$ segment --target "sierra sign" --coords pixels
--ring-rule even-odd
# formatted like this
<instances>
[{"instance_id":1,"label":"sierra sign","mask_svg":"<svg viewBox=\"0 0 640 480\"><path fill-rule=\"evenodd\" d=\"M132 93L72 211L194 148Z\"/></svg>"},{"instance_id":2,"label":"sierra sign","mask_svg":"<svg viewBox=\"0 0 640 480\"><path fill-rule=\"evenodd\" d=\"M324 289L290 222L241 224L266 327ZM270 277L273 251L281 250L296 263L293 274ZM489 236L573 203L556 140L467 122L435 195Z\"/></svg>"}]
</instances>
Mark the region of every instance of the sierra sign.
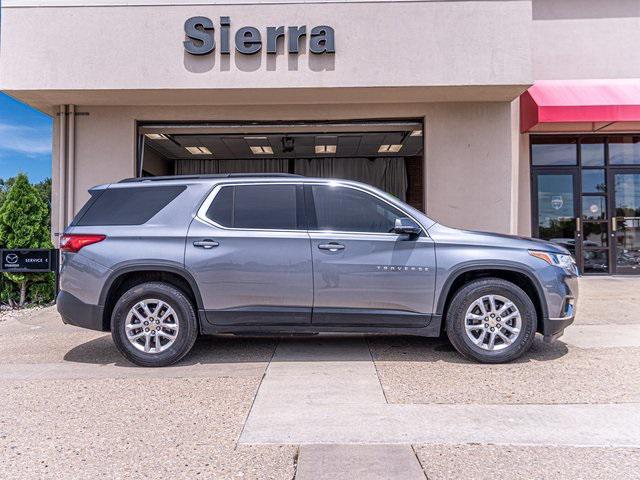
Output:
<instances>
[{"instance_id":1,"label":"sierra sign","mask_svg":"<svg viewBox=\"0 0 640 480\"><path fill-rule=\"evenodd\" d=\"M301 40L308 36L309 40L309 52L315 54L335 53L335 33L331 26L322 26L312 27L308 34L306 26L274 26L266 27L266 54L277 54L277 42L280 37L286 38L286 49L289 54L298 54ZM184 32L188 39L183 42L185 51L193 55L206 55L216 50L216 41L215 28L212 20L207 17L197 16L187 19L184 25ZM263 36L257 28L249 26L243 26L236 31L234 37L235 49L242 54L249 55L257 53L262 49L263 41ZM230 34L231 24L230 17L220 17L220 32L218 37L220 53L226 55L230 54Z\"/></svg>"}]
</instances>

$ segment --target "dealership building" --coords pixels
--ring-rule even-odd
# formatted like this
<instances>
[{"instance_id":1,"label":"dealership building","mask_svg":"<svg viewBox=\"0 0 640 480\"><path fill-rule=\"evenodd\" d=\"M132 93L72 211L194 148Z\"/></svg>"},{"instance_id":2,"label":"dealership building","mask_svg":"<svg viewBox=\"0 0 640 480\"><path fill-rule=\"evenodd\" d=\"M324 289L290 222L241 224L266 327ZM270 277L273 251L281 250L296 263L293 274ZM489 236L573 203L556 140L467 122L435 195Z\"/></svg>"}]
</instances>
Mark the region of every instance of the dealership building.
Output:
<instances>
[{"instance_id":1,"label":"dealership building","mask_svg":"<svg viewBox=\"0 0 640 480\"><path fill-rule=\"evenodd\" d=\"M52 226L56 238L88 198L87 188L127 177L246 172L277 172L360 180L378 186L422 210L437 221L450 226L540 237L561 243L573 251L583 271L592 274L640 274L640 2L636 0L468 0L225 0L217 3L192 0L3 0L0 23L0 90L54 117Z\"/></svg>"}]
</instances>

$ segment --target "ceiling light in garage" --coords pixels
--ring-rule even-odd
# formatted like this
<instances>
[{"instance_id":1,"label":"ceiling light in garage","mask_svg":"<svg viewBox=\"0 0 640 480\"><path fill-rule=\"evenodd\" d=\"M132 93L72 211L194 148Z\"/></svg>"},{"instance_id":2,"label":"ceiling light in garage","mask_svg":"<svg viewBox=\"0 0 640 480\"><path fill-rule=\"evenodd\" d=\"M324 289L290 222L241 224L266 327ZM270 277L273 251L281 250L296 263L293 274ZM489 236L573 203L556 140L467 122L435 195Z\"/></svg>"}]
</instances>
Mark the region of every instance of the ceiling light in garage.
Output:
<instances>
[{"instance_id":1,"label":"ceiling light in garage","mask_svg":"<svg viewBox=\"0 0 640 480\"><path fill-rule=\"evenodd\" d=\"M392 144L390 145L384 144L379 147L378 152L381 153L395 153L399 152L402 147L402 144Z\"/></svg>"},{"instance_id":2,"label":"ceiling light in garage","mask_svg":"<svg viewBox=\"0 0 640 480\"><path fill-rule=\"evenodd\" d=\"M337 145L316 145L315 148L315 153L319 154L332 153L336 153L337 147Z\"/></svg>"},{"instance_id":3,"label":"ceiling light in garage","mask_svg":"<svg viewBox=\"0 0 640 480\"><path fill-rule=\"evenodd\" d=\"M166 135L158 133L149 133L145 134L146 137L152 140L167 140L168 138Z\"/></svg>"},{"instance_id":4,"label":"ceiling light in garage","mask_svg":"<svg viewBox=\"0 0 640 480\"><path fill-rule=\"evenodd\" d=\"M411 136L422 136L422 130L413 130L410 135Z\"/></svg>"},{"instance_id":5,"label":"ceiling light in garage","mask_svg":"<svg viewBox=\"0 0 640 480\"><path fill-rule=\"evenodd\" d=\"M253 154L272 154L274 153L272 147L268 146L250 146L250 148Z\"/></svg>"},{"instance_id":6,"label":"ceiling light in garage","mask_svg":"<svg viewBox=\"0 0 640 480\"><path fill-rule=\"evenodd\" d=\"M203 146L199 147L195 147L191 146L193 147L185 147L191 154L198 155L204 154L207 155L211 155L212 153L208 148Z\"/></svg>"}]
</instances>

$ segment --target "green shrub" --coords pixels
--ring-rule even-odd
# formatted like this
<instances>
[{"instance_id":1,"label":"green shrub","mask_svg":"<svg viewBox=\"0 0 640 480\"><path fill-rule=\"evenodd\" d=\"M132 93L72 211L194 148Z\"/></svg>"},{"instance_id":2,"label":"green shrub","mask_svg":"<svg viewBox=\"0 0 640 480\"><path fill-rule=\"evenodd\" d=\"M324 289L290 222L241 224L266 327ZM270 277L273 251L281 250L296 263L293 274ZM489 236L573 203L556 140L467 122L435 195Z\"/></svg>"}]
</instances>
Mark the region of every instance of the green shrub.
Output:
<instances>
[{"instance_id":1,"label":"green shrub","mask_svg":"<svg viewBox=\"0 0 640 480\"><path fill-rule=\"evenodd\" d=\"M12 180L9 190L2 195L2 204L0 208L0 243L3 248L11 249L30 248L51 248L49 221L50 215L49 206L43 199L43 193L30 184L26 175L21 173ZM50 285L50 274L35 274L7 273L3 274L5 279L17 285L19 293L18 298L18 304L23 307L28 297L28 286ZM41 301L52 300L54 291L42 286L36 288L37 293L29 295L32 298L37 298ZM2 296L6 292L8 301L13 298L11 288L2 288Z\"/></svg>"},{"instance_id":2,"label":"green shrub","mask_svg":"<svg viewBox=\"0 0 640 480\"><path fill-rule=\"evenodd\" d=\"M44 278L43 281L30 283L28 291L28 301L35 304L45 304L49 303L53 300L55 293L55 273L38 274Z\"/></svg>"},{"instance_id":3,"label":"green shrub","mask_svg":"<svg viewBox=\"0 0 640 480\"><path fill-rule=\"evenodd\" d=\"M17 284L6 279L2 276L0 276L1 281L0 288L0 301L11 306L16 306L19 302L20 292Z\"/></svg>"}]
</instances>

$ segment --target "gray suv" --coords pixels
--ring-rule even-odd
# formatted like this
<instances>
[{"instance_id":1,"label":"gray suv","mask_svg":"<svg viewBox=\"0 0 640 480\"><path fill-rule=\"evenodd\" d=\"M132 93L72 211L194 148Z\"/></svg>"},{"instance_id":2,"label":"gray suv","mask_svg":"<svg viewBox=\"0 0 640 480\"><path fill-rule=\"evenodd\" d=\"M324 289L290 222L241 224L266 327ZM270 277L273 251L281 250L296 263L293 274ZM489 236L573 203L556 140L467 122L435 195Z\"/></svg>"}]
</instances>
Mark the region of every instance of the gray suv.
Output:
<instances>
[{"instance_id":1,"label":"gray suv","mask_svg":"<svg viewBox=\"0 0 640 480\"><path fill-rule=\"evenodd\" d=\"M111 333L116 346L127 359L141 366L164 366L176 362L189 352L199 334L275 334L341 332L415 335L437 337L445 331L454 347L465 357L493 364L513 360L529 349L537 331L548 341L558 338L575 317L578 271L568 251L554 244L528 238L460 230L442 226L400 200L373 187L356 182L285 175L229 175L130 179L90 189L91 198L62 235L61 289L56 302L64 323Z\"/></svg>"}]
</instances>

